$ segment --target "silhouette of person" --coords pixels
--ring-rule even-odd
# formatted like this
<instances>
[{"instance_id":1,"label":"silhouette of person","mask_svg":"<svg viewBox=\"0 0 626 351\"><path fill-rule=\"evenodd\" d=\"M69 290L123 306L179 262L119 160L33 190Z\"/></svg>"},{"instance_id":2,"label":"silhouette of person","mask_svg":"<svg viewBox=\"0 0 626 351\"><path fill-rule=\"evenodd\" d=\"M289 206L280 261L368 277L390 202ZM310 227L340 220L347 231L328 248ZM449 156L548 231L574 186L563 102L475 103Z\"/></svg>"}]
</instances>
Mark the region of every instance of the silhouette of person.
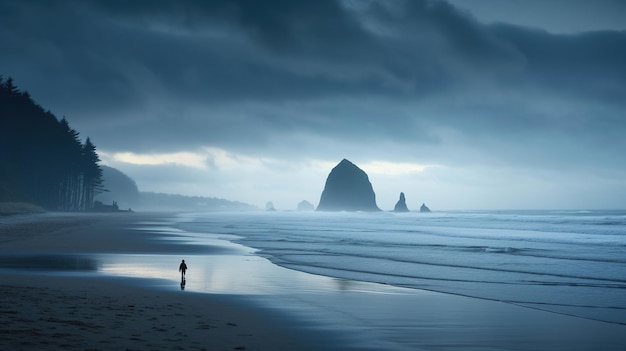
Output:
<instances>
[{"instance_id":1,"label":"silhouette of person","mask_svg":"<svg viewBox=\"0 0 626 351\"><path fill-rule=\"evenodd\" d=\"M181 280L184 280L185 278L187 267L187 266L184 260L182 260L181 264L179 266L179 272L181 272Z\"/></svg>"}]
</instances>

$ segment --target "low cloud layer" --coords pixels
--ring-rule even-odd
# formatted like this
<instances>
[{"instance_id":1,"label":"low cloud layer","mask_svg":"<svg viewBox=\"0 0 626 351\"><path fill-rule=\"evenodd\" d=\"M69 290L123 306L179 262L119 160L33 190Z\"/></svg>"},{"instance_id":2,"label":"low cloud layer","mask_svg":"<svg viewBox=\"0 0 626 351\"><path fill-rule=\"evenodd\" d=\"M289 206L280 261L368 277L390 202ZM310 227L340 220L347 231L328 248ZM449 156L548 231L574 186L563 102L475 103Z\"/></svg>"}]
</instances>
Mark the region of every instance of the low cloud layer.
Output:
<instances>
[{"instance_id":1,"label":"low cloud layer","mask_svg":"<svg viewBox=\"0 0 626 351\"><path fill-rule=\"evenodd\" d=\"M403 184L428 194L430 189L440 189L442 207L470 206L491 196L490 186L477 180L497 173L509 175L502 181L514 188L524 176L532 190L542 184L560 194L592 181L609 195L593 201L593 206L625 207L625 175L626 132L626 32L621 29L559 33L503 21L483 21L467 8L460 9L444 1L110 1L98 0L53 2L43 1L0 1L0 74L11 76L39 102L58 116L66 116L72 125L95 142L102 153L148 155L199 153L211 163L206 148L224 150L240 160L275 160L279 164L331 164L345 157L362 164L385 161L396 164L437 165L437 179L380 178L390 200L403 190L385 184ZM284 177L277 165L260 162L248 175L235 177L247 185L245 194L226 193L222 196L261 204L263 196L272 201L271 185L277 180L294 183L293 190L311 178ZM177 188L208 196L236 188L232 175L220 167L207 167L201 172L186 164L174 173L200 173L213 180L209 186L198 181L180 182ZM144 177L159 165L143 165L111 159L119 168L155 190L162 184ZM472 178L464 201L451 202L454 195L444 189L459 187ZM486 201L484 206L517 207L514 199L500 203ZM252 195L255 189L270 188L261 195ZM582 206L591 195L580 194ZM611 2L599 1L604 10Z\"/></svg>"}]
</instances>

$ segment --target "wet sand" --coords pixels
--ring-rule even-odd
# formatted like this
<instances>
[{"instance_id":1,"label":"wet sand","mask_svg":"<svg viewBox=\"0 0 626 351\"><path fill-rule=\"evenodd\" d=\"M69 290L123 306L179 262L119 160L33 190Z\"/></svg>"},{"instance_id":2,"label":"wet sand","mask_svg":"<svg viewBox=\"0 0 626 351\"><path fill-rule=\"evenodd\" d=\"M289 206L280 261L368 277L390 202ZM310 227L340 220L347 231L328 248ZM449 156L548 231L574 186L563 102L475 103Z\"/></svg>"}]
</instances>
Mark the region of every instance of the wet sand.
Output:
<instances>
[{"instance_id":1,"label":"wet sand","mask_svg":"<svg viewBox=\"0 0 626 351\"><path fill-rule=\"evenodd\" d=\"M142 288L123 280L94 278L42 277L29 276L24 279L14 275L2 274L0 288L0 348L4 350L54 350L67 349L90 350L290 350L305 349L304 345L284 330L266 314L260 315L228 298L213 296L209 298L203 294L165 292Z\"/></svg>"},{"instance_id":2,"label":"wet sand","mask_svg":"<svg viewBox=\"0 0 626 351\"><path fill-rule=\"evenodd\" d=\"M8 269L0 272L0 350L52 350L67 349L90 350L288 350L307 349L305 342L293 336L279 315L258 308L242 300L225 296L152 288L159 281L87 275L55 274ZM113 214L39 214L0 219L0 255L6 256L60 253L129 252L199 252L210 253L208 249L155 241L159 234L131 230L132 224L161 217L158 215Z\"/></svg>"},{"instance_id":3,"label":"wet sand","mask_svg":"<svg viewBox=\"0 0 626 351\"><path fill-rule=\"evenodd\" d=\"M175 223L162 214L50 215L46 214L0 219L0 292L3 297L0 307L0 349L49 349L71 348L85 350L307 350L587 350L591 349L622 350L626 342L626 326L611 324L540 311L500 302L311 275L279 267L256 255L253 250L223 240L223 235L183 233L177 237ZM185 291L180 291L176 267L180 257L186 257L190 267Z\"/></svg>"}]
</instances>

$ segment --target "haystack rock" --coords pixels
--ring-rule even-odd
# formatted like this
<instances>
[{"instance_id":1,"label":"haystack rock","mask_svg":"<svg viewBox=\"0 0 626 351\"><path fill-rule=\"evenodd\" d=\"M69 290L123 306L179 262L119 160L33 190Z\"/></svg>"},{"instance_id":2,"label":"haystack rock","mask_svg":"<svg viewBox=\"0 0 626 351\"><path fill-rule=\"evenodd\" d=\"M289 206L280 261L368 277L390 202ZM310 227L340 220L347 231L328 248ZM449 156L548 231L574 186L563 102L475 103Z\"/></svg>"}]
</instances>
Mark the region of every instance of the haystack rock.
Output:
<instances>
[{"instance_id":1,"label":"haystack rock","mask_svg":"<svg viewBox=\"0 0 626 351\"><path fill-rule=\"evenodd\" d=\"M420 212L426 213L427 212L431 212L431 210L424 204L426 203L423 203L420 208Z\"/></svg>"},{"instance_id":2,"label":"haystack rock","mask_svg":"<svg viewBox=\"0 0 626 351\"><path fill-rule=\"evenodd\" d=\"M403 192L401 192L400 195L398 202L396 203L394 208L394 212L409 212L409 210L406 204L405 196Z\"/></svg>"},{"instance_id":3,"label":"haystack rock","mask_svg":"<svg viewBox=\"0 0 626 351\"><path fill-rule=\"evenodd\" d=\"M297 206L297 211L314 211L315 209L314 205L309 202L305 200L302 200Z\"/></svg>"},{"instance_id":4,"label":"haystack rock","mask_svg":"<svg viewBox=\"0 0 626 351\"><path fill-rule=\"evenodd\" d=\"M276 211L276 210L273 203L270 201L268 201L265 206L265 210L268 211Z\"/></svg>"},{"instance_id":5,"label":"haystack rock","mask_svg":"<svg viewBox=\"0 0 626 351\"><path fill-rule=\"evenodd\" d=\"M375 195L372 186L366 173L347 159L343 159L338 165L334 167L328 176L316 211L380 211L376 204Z\"/></svg>"}]
</instances>

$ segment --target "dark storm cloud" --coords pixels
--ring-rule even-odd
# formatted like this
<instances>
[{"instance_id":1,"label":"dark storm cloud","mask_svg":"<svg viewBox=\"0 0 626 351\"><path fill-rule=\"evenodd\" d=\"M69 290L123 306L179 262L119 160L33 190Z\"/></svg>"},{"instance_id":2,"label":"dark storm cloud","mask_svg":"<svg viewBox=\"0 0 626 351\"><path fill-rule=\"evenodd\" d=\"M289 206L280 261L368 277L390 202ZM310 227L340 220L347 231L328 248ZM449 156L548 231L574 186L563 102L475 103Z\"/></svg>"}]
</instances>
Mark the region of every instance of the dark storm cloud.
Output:
<instances>
[{"instance_id":1,"label":"dark storm cloud","mask_svg":"<svg viewBox=\"0 0 626 351\"><path fill-rule=\"evenodd\" d=\"M431 89L448 83L453 77L443 62L438 62L442 54L459 63L473 57L475 65L490 60L493 53L499 51L489 40L488 33L444 3L412 2L400 12L377 5L362 11L350 11L335 1L281 1L271 2L230 1L186 2L164 1L64 1L52 5L47 2L9 5L4 17L12 18L14 23L5 33L20 36L12 44L37 67L59 68L90 82L97 83L95 93L105 99L125 85L132 100L145 87L136 85L149 82L137 81L142 69L171 93L202 95L209 99L234 97L275 98L364 93L397 93ZM365 29L359 15L363 15L396 32L390 38ZM59 56L60 63L50 57L49 51ZM428 47L441 41L445 48Z\"/></svg>"},{"instance_id":2,"label":"dark storm cloud","mask_svg":"<svg viewBox=\"0 0 626 351\"><path fill-rule=\"evenodd\" d=\"M505 25L496 25L491 28L493 33L509 43L522 53L526 61L525 74L539 85L555 89L557 92L563 90L575 95L620 103L625 103L626 90L626 32L610 31L601 31L577 34L562 35L550 34L546 32Z\"/></svg>"},{"instance_id":3,"label":"dark storm cloud","mask_svg":"<svg viewBox=\"0 0 626 351\"><path fill-rule=\"evenodd\" d=\"M598 144L604 145L604 159L614 161L618 152L626 152L623 136L626 102L626 32L610 31L563 35L507 24L486 25L443 1L175 1L4 1L0 2L1 74L14 76L18 84L31 92L37 101L59 115L64 115L105 149L166 150L207 145L255 149L282 143L276 139L295 133L319 135L326 139L391 141L405 145L428 145L434 148L447 142L437 131L443 128L457 132L462 147L483 149L499 158L518 156L529 150L542 153L545 164L568 148L583 152L586 160L594 159ZM564 104L585 105L588 112Z\"/></svg>"}]
</instances>

